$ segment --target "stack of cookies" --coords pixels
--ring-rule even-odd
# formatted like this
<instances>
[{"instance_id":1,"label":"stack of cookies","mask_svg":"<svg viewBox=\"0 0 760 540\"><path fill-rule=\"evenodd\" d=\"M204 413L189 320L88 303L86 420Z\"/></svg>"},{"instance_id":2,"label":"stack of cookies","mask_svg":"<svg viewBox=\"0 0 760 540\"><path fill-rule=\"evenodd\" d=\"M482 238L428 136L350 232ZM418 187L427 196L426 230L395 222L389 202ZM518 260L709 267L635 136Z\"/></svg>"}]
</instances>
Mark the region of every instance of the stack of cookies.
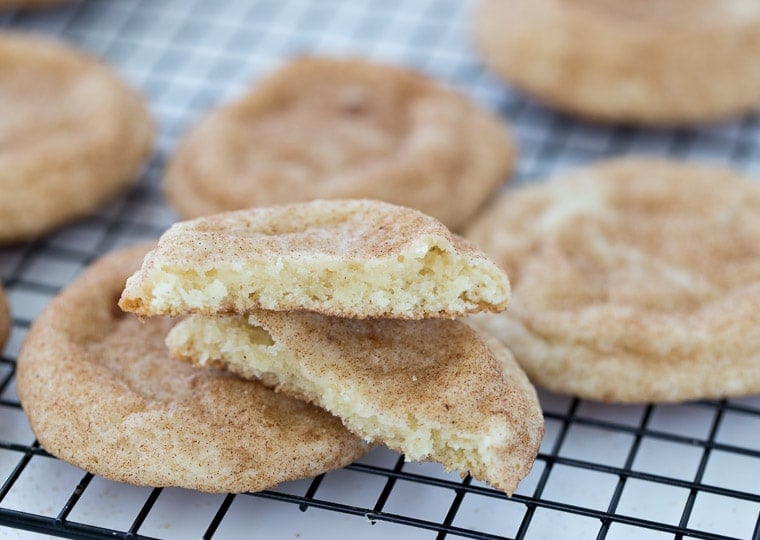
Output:
<instances>
[{"instance_id":1,"label":"stack of cookies","mask_svg":"<svg viewBox=\"0 0 760 540\"><path fill-rule=\"evenodd\" d=\"M314 202L225 213L174 225L145 258L141 269L128 280L118 305L140 316L183 316L165 340L172 356L199 366L220 367L294 398L310 402L339 417L347 429L370 443L382 443L413 460L436 460L448 470L467 472L510 494L529 471L544 430L537 395L507 349L495 340L484 340L470 326L453 318L475 312L504 310L510 296L507 276L485 255L432 218L412 209L369 200Z\"/></svg>"}]
</instances>

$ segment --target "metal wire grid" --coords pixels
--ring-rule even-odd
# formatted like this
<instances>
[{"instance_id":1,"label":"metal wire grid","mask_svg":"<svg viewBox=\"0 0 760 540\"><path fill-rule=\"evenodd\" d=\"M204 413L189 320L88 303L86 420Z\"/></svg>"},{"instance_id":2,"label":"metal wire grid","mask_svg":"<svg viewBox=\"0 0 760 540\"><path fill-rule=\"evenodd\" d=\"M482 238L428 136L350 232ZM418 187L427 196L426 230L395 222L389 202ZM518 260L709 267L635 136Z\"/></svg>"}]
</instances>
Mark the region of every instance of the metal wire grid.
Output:
<instances>
[{"instance_id":1,"label":"metal wire grid","mask_svg":"<svg viewBox=\"0 0 760 540\"><path fill-rule=\"evenodd\" d=\"M352 54L413 66L457 87L508 118L522 145L516 184L611 154L647 152L728 163L760 177L760 125L756 116L737 122L695 130L643 132L627 128L600 128L551 113L507 89L484 72L468 41L469 3L456 0L262 1L250 2L103 0L77 2L43 13L11 12L0 16L1 26L58 35L107 59L148 96L159 127L158 149L137 186L95 215L36 242L0 250L0 270L13 307L13 333L0 362L0 481L0 525L76 538L151 538L170 533L156 522L192 521L192 536L235 537L234 521L252 528L264 525L263 508L277 521L296 520L307 530L326 509L332 533L349 530L363 536L430 537L504 538L577 537L618 538L760 538L760 398L666 406L612 407L542 393L548 431L533 471L511 499L468 477L463 480L426 465L410 464L382 449L342 471L255 494L220 496L110 484L51 458L34 440L20 410L13 383L15 359L26 331L43 306L85 266L107 251L159 234L175 219L163 203L158 185L163 165L179 134L205 110L242 90L246 84L287 58L305 52ZM109 505L108 489L124 493L113 522L102 523L80 508ZM68 485L44 502L24 499L22 486L32 482ZM202 502L196 518L189 518L175 505L191 499ZM337 516L357 516L344 528ZM359 480L359 491L355 491L346 475Z\"/></svg>"}]
</instances>

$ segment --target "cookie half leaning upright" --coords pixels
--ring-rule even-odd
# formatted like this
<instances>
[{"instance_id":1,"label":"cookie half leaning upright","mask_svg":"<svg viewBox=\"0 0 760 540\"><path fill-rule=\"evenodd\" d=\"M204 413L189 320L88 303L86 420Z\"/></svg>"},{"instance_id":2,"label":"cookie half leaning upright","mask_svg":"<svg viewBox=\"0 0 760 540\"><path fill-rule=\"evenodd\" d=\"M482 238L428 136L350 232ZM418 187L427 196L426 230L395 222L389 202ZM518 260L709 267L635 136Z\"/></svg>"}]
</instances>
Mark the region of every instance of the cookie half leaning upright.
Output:
<instances>
[{"instance_id":1,"label":"cookie half leaning upright","mask_svg":"<svg viewBox=\"0 0 760 540\"><path fill-rule=\"evenodd\" d=\"M0 125L0 244L29 239L45 233L66 222L86 215L133 182L151 147L152 125L142 99L101 62L65 44L46 39L6 33L0 36L0 101L3 105Z\"/></svg>"},{"instance_id":2,"label":"cookie half leaning upright","mask_svg":"<svg viewBox=\"0 0 760 540\"><path fill-rule=\"evenodd\" d=\"M514 292L508 313L477 316L474 320L504 342L534 381L552 390L604 401L635 402L665 402L744 395L760 391L760 185L728 170L678 162L639 158L616 160L594 165L555 180L506 193L471 229L468 236L487 251L509 273Z\"/></svg>"},{"instance_id":3,"label":"cookie half leaning upright","mask_svg":"<svg viewBox=\"0 0 760 540\"><path fill-rule=\"evenodd\" d=\"M116 304L126 278L138 266L148 248L135 248L108 255L90 268L54 300L32 326L18 360L17 385L19 397L36 437L48 452L83 469L114 480L149 486L178 486L213 492L260 491L286 480L313 476L348 464L367 452L367 445L347 431L336 418L318 408L274 392L255 381L247 381L215 369L198 369L170 358L163 342L172 322L158 317L144 322L121 311Z\"/></svg>"},{"instance_id":4,"label":"cookie half leaning upright","mask_svg":"<svg viewBox=\"0 0 760 540\"><path fill-rule=\"evenodd\" d=\"M300 58L260 81L249 93L233 103L212 111L184 137L171 161L166 178L167 198L185 219L255 206L276 205L316 199L371 198L420 209L454 229L461 228L510 174L516 153L513 141L498 118L482 109L462 95L412 71L356 59Z\"/></svg>"}]
</instances>

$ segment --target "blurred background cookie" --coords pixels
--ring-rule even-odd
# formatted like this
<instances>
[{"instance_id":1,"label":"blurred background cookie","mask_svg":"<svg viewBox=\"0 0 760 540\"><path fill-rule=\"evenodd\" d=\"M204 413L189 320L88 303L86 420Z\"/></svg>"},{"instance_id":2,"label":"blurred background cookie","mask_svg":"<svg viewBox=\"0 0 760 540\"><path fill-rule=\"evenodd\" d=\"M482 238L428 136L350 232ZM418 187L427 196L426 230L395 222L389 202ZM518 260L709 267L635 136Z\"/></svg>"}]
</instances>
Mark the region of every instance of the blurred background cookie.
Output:
<instances>
[{"instance_id":1,"label":"blurred background cookie","mask_svg":"<svg viewBox=\"0 0 760 540\"><path fill-rule=\"evenodd\" d=\"M246 381L214 369L198 369L170 357L163 341L173 322L159 317L144 322L119 310L116 303L127 275L137 268L148 248L138 247L110 254L90 267L85 273L56 297L32 326L17 363L17 388L19 397L36 437L48 452L86 470L114 480L149 486L178 486L213 492L259 491L290 479L310 477L350 463L368 451L368 445L347 431L337 418L315 407L278 394L253 381Z\"/></svg>"},{"instance_id":2,"label":"blurred background cookie","mask_svg":"<svg viewBox=\"0 0 760 540\"><path fill-rule=\"evenodd\" d=\"M678 162L649 159L621 159L591 166L559 179L507 193L476 222L467 235L507 270L513 288L510 309L500 315L476 315L475 323L505 341L533 381L555 391L598 400L626 402L665 402L744 395L760 390L760 186L728 170Z\"/></svg>"},{"instance_id":3,"label":"blurred background cookie","mask_svg":"<svg viewBox=\"0 0 760 540\"><path fill-rule=\"evenodd\" d=\"M477 43L488 65L516 87L561 110L595 120L651 125L691 124L741 115L760 106L760 3L756 0L652 0L645 2L618 0L480 0L475 13L474 30Z\"/></svg>"},{"instance_id":4,"label":"blurred background cookie","mask_svg":"<svg viewBox=\"0 0 760 540\"><path fill-rule=\"evenodd\" d=\"M133 181L150 149L152 141L152 125L142 99L130 89L105 65L65 44L46 39L3 33L0 37L0 168L0 243L7 243L36 237L67 221L86 215Z\"/></svg>"},{"instance_id":5,"label":"blurred background cookie","mask_svg":"<svg viewBox=\"0 0 760 540\"><path fill-rule=\"evenodd\" d=\"M498 119L477 107L463 96L413 72L360 60L347 60L308 58L294 61L260 82L248 95L209 114L185 136L168 167L165 190L172 205L186 218L230 210L323 198L373 198L416 208L439 219L450 228L459 228L507 177L516 157L513 142Z\"/></svg>"}]
</instances>

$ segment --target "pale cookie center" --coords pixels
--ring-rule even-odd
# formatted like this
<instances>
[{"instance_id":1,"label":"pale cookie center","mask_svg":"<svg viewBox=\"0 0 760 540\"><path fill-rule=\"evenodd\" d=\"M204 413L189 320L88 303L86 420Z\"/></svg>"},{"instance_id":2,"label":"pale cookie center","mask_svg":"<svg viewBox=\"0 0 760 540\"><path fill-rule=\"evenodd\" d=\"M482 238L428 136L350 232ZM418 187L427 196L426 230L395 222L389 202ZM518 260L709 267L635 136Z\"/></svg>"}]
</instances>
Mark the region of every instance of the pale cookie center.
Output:
<instances>
[{"instance_id":1,"label":"pale cookie center","mask_svg":"<svg viewBox=\"0 0 760 540\"><path fill-rule=\"evenodd\" d=\"M0 152L36 143L41 138L48 138L50 134L63 131L74 123L75 119L70 108L61 106L61 95L55 95L61 91L59 84L53 84L42 75L41 79L31 74L13 72L0 75L0 102L2 109L0 116Z\"/></svg>"}]
</instances>

